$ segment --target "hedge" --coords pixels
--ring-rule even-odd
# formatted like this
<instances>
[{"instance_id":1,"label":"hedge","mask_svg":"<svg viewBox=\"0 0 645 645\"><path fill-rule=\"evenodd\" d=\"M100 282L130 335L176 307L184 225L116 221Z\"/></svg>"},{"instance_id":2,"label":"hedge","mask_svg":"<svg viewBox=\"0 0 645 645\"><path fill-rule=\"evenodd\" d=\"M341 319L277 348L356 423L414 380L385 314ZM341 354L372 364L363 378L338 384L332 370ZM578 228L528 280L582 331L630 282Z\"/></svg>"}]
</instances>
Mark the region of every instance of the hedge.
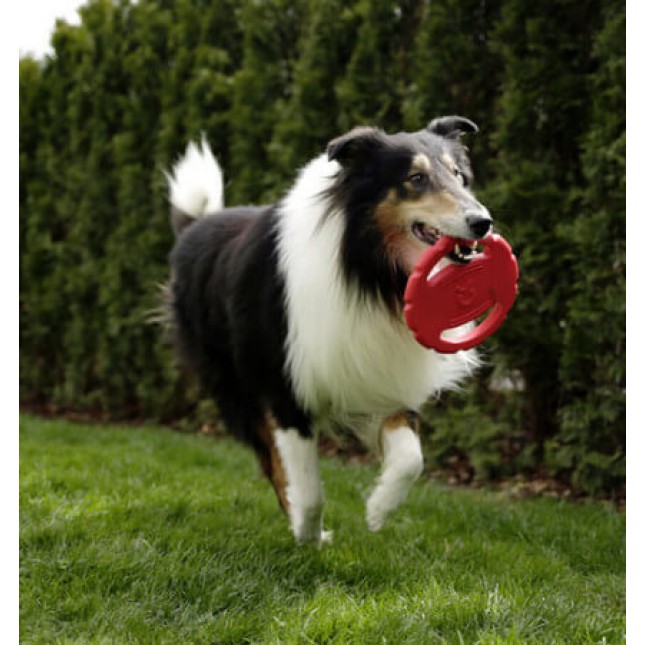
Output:
<instances>
[{"instance_id":1,"label":"hedge","mask_svg":"<svg viewBox=\"0 0 645 645\"><path fill-rule=\"evenodd\" d=\"M478 480L531 472L558 477L589 493L618 491L625 483L625 6L609 0L507 0L435 0L423 2L383 0L224 0L214 3L191 0L92 1L82 8L79 27L59 22L52 38L53 56L20 59L20 387L22 405L115 418L194 422L204 408L197 386L177 369L161 329L147 322L156 305L172 242L163 174L188 141L205 133L225 168L227 204L258 203L280 197L301 164L322 150L329 139L356 124L376 124L390 131L422 128L434 115L463 113L480 124L481 135L469 142L479 183L476 190L517 252L522 271L520 297L507 323L486 345L487 367L461 392L444 395L423 413L430 460L437 468L462 459Z\"/></svg>"}]
</instances>

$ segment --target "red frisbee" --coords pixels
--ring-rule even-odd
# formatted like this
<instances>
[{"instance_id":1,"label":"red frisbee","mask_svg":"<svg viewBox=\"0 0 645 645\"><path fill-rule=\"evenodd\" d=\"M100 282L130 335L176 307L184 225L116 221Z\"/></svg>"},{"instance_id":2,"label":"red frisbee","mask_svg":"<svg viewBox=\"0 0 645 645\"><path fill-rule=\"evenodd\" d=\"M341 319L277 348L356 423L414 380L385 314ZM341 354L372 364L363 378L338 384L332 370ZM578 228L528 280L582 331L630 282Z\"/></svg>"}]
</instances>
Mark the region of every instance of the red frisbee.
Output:
<instances>
[{"instance_id":1,"label":"red frisbee","mask_svg":"<svg viewBox=\"0 0 645 645\"><path fill-rule=\"evenodd\" d=\"M405 303L404 312L407 323L418 342L426 347L442 353L452 353L474 347L497 330L504 320L516 297L519 274L518 264L510 246L500 235L491 234L477 242L484 247L483 252L475 254L468 263L463 265L451 264L429 277L432 270L439 261L458 244L469 245L471 241L444 236L425 252L409 278L404 296ZM456 339L450 340L441 336L443 332L474 320L489 311L487 317L471 331Z\"/></svg>"}]
</instances>

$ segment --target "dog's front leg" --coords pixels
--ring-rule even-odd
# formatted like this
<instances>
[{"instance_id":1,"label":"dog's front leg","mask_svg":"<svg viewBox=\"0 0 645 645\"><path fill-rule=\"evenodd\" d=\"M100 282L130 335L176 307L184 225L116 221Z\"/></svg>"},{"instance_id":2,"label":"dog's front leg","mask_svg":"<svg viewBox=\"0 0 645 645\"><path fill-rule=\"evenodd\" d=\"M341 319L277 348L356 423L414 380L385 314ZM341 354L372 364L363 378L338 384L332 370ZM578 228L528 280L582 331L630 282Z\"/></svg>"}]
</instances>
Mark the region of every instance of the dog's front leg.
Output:
<instances>
[{"instance_id":1,"label":"dog's front leg","mask_svg":"<svg viewBox=\"0 0 645 645\"><path fill-rule=\"evenodd\" d=\"M383 525L388 515L398 507L404 500L412 484L421 474L423 467L423 457L419 438L417 432L410 426L416 426L416 418L411 422L409 414L402 412L386 419L380 428L380 443L382 450L382 471L375 488L367 502L366 517L369 529L373 531L379 530Z\"/></svg>"},{"instance_id":2,"label":"dog's front leg","mask_svg":"<svg viewBox=\"0 0 645 645\"><path fill-rule=\"evenodd\" d=\"M288 512L293 533L298 543L312 542L318 543L331 541L331 533L322 530L323 503L324 499L319 467L317 439L315 435L308 437L302 435L297 429L292 428L284 430L280 429L275 432L275 441L286 475L287 485L286 494L288 502Z\"/></svg>"}]
</instances>

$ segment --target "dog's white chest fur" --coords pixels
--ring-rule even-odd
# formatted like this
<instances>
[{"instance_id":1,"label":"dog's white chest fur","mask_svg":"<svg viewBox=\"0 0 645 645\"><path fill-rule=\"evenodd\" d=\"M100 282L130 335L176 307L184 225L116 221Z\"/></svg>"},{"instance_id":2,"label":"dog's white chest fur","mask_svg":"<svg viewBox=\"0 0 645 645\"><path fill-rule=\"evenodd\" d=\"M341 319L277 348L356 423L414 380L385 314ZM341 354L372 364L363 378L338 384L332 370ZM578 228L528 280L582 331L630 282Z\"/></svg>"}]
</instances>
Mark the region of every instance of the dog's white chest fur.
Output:
<instances>
[{"instance_id":1,"label":"dog's white chest fur","mask_svg":"<svg viewBox=\"0 0 645 645\"><path fill-rule=\"evenodd\" d=\"M453 386L470 373L477 363L475 352L462 352L452 355L442 355L419 346L402 320L395 320L384 306L364 297L356 290L348 286L342 275L339 256L344 223L342 213L327 213L328 206L321 194L330 184L339 166L322 155L303 168L295 185L281 205L280 238L280 265L286 284L288 323L287 355L289 372L299 401L308 411L335 415L389 413L403 408L417 410L433 392Z\"/></svg>"}]
</instances>

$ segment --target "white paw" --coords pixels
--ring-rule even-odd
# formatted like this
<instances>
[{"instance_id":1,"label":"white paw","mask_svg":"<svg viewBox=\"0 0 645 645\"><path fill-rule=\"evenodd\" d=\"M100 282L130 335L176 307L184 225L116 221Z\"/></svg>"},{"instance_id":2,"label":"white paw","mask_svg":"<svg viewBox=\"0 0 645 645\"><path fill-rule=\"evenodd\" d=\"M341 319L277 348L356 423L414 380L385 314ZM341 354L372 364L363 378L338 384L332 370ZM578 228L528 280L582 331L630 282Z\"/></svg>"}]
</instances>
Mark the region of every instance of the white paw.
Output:
<instances>
[{"instance_id":1,"label":"white paw","mask_svg":"<svg viewBox=\"0 0 645 645\"><path fill-rule=\"evenodd\" d=\"M311 544L319 547L319 548L323 545L329 545L333 543L333 531L322 530L317 536L310 534L306 536L296 536L296 542L299 546L303 546L307 544Z\"/></svg>"},{"instance_id":2,"label":"white paw","mask_svg":"<svg viewBox=\"0 0 645 645\"><path fill-rule=\"evenodd\" d=\"M324 532L322 529L322 504L304 508L300 507L292 507L291 511L292 529L295 537L298 544L311 543L320 544Z\"/></svg>"},{"instance_id":3,"label":"white paw","mask_svg":"<svg viewBox=\"0 0 645 645\"><path fill-rule=\"evenodd\" d=\"M366 519L369 531L378 532L383 526L386 520L388 514L386 510L382 508L379 504L370 499L367 504L366 513Z\"/></svg>"},{"instance_id":4,"label":"white paw","mask_svg":"<svg viewBox=\"0 0 645 645\"><path fill-rule=\"evenodd\" d=\"M320 543L321 545L326 544L332 544L333 542L333 531L331 530L323 530L321 533L320 539Z\"/></svg>"}]
</instances>

